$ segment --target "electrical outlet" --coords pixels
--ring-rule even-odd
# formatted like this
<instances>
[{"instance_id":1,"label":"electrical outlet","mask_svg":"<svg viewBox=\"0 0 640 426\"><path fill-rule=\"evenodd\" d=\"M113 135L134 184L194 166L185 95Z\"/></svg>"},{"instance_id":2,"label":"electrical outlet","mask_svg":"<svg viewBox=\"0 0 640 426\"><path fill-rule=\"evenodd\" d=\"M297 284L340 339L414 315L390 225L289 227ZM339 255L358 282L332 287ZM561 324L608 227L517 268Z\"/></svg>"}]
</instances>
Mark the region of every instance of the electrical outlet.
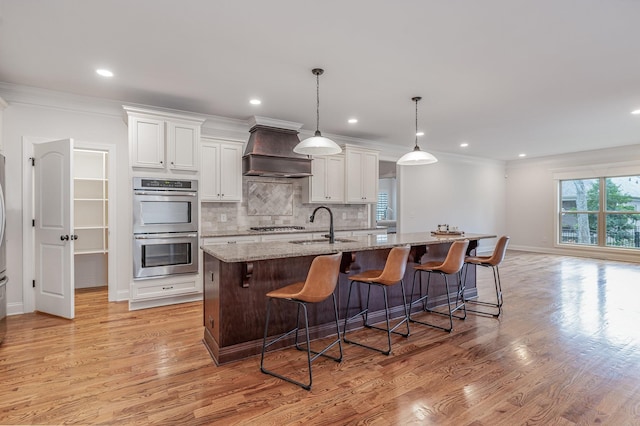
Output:
<instances>
[{"instance_id":1,"label":"electrical outlet","mask_svg":"<svg viewBox=\"0 0 640 426\"><path fill-rule=\"evenodd\" d=\"M227 220L227 215L225 214L221 214L220 217L220 222L226 222Z\"/></svg>"}]
</instances>

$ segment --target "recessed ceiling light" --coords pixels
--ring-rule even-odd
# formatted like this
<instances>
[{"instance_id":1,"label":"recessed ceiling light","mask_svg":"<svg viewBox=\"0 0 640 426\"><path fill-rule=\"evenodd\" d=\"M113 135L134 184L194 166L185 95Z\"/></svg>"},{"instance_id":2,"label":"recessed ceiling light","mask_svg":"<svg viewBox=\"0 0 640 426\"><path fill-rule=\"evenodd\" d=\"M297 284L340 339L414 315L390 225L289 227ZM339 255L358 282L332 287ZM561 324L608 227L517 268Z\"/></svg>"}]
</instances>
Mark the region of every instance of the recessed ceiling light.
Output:
<instances>
[{"instance_id":1,"label":"recessed ceiling light","mask_svg":"<svg viewBox=\"0 0 640 426\"><path fill-rule=\"evenodd\" d=\"M522 153L517 156L521 157L526 157L526 154L524 153Z\"/></svg>"},{"instance_id":2,"label":"recessed ceiling light","mask_svg":"<svg viewBox=\"0 0 640 426\"><path fill-rule=\"evenodd\" d=\"M469 145L468 143L464 142L465 143L461 143L460 146L461 147L468 147Z\"/></svg>"},{"instance_id":3,"label":"recessed ceiling light","mask_svg":"<svg viewBox=\"0 0 640 426\"><path fill-rule=\"evenodd\" d=\"M261 104L261 100L257 99L251 99L250 102L250 104L255 105L259 105Z\"/></svg>"},{"instance_id":4,"label":"recessed ceiling light","mask_svg":"<svg viewBox=\"0 0 640 426\"><path fill-rule=\"evenodd\" d=\"M422 131L418 132L417 131L416 136L424 136L424 132L420 132Z\"/></svg>"},{"instance_id":5,"label":"recessed ceiling light","mask_svg":"<svg viewBox=\"0 0 640 426\"><path fill-rule=\"evenodd\" d=\"M632 111L631 114L638 115L640 115L640 109L639 109Z\"/></svg>"},{"instance_id":6,"label":"recessed ceiling light","mask_svg":"<svg viewBox=\"0 0 640 426\"><path fill-rule=\"evenodd\" d=\"M105 69L97 69L96 72L98 74L101 76L106 77L113 77L114 75L112 71Z\"/></svg>"},{"instance_id":7,"label":"recessed ceiling light","mask_svg":"<svg viewBox=\"0 0 640 426\"><path fill-rule=\"evenodd\" d=\"M357 123L359 121L355 118L350 118L349 120L348 118L348 123L353 124Z\"/></svg>"}]
</instances>

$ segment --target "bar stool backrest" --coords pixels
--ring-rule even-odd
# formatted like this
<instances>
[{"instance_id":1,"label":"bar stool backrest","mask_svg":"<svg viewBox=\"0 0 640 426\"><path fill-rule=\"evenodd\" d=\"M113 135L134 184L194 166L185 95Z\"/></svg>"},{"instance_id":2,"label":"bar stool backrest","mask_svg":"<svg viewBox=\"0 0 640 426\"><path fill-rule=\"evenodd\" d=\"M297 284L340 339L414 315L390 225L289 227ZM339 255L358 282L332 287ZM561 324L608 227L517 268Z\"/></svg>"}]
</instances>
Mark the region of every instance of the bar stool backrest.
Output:
<instances>
[{"instance_id":1,"label":"bar stool backrest","mask_svg":"<svg viewBox=\"0 0 640 426\"><path fill-rule=\"evenodd\" d=\"M304 302L315 303L323 301L332 294L336 286L339 274L342 253L341 252L330 255L318 256L313 260L303 287L300 292L292 297L293 298Z\"/></svg>"},{"instance_id":2,"label":"bar stool backrest","mask_svg":"<svg viewBox=\"0 0 640 426\"><path fill-rule=\"evenodd\" d=\"M411 246L409 245L398 247L393 247L387 258L383 272L375 281L385 285L392 285L402 280L404 276Z\"/></svg>"},{"instance_id":3,"label":"bar stool backrest","mask_svg":"<svg viewBox=\"0 0 640 426\"><path fill-rule=\"evenodd\" d=\"M469 244L469 240L465 240L461 241L457 241L453 242L449 249L449 250L444 262L436 269L446 274L451 274L456 273L460 271L464 263L466 251Z\"/></svg>"},{"instance_id":4,"label":"bar stool backrest","mask_svg":"<svg viewBox=\"0 0 640 426\"><path fill-rule=\"evenodd\" d=\"M507 247L510 237L506 236L501 236L497 242L493 252L492 256L487 259L483 263L488 265L495 266L499 265L504 259Z\"/></svg>"}]
</instances>

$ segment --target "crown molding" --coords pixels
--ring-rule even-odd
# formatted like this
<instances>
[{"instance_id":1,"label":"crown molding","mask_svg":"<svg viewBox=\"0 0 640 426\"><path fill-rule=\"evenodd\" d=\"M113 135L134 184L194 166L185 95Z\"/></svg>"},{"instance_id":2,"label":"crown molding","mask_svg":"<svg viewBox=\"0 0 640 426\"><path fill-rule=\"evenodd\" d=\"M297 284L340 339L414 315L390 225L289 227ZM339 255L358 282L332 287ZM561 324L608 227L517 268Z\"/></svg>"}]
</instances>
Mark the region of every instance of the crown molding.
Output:
<instances>
[{"instance_id":1,"label":"crown molding","mask_svg":"<svg viewBox=\"0 0 640 426\"><path fill-rule=\"evenodd\" d=\"M538 157L527 159L528 158L507 161L507 168L512 169L516 169L534 167L545 167L551 170L564 170L568 168L581 169L586 169L594 166L605 165L636 165L640 159L640 144L633 144L615 147L561 154L550 156Z\"/></svg>"},{"instance_id":2,"label":"crown molding","mask_svg":"<svg viewBox=\"0 0 640 426\"><path fill-rule=\"evenodd\" d=\"M29 86L16 85L10 83L0 82L0 94L5 99L9 107L13 104L49 108L64 111L70 111L80 113L90 113L115 117L122 117L122 102L101 98L84 96L35 87Z\"/></svg>"},{"instance_id":3,"label":"crown molding","mask_svg":"<svg viewBox=\"0 0 640 426\"><path fill-rule=\"evenodd\" d=\"M251 116L247 121L250 128L254 127L255 125L259 125L277 128L289 130L299 131L303 124L299 123L282 120L259 116Z\"/></svg>"}]
</instances>

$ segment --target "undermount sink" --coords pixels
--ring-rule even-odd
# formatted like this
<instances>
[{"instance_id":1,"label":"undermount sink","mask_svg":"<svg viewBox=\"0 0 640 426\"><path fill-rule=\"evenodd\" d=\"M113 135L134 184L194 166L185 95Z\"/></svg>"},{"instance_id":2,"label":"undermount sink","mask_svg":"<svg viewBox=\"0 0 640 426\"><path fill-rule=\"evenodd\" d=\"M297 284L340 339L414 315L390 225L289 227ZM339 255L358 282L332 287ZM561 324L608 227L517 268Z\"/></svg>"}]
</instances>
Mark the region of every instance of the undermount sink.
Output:
<instances>
[{"instance_id":1,"label":"undermount sink","mask_svg":"<svg viewBox=\"0 0 640 426\"><path fill-rule=\"evenodd\" d=\"M303 245L318 244L324 243L329 244L329 240L327 239L311 239L309 240L297 240L289 241L290 243L295 244ZM334 243L342 243L355 242L355 240L340 238L336 238Z\"/></svg>"}]
</instances>

